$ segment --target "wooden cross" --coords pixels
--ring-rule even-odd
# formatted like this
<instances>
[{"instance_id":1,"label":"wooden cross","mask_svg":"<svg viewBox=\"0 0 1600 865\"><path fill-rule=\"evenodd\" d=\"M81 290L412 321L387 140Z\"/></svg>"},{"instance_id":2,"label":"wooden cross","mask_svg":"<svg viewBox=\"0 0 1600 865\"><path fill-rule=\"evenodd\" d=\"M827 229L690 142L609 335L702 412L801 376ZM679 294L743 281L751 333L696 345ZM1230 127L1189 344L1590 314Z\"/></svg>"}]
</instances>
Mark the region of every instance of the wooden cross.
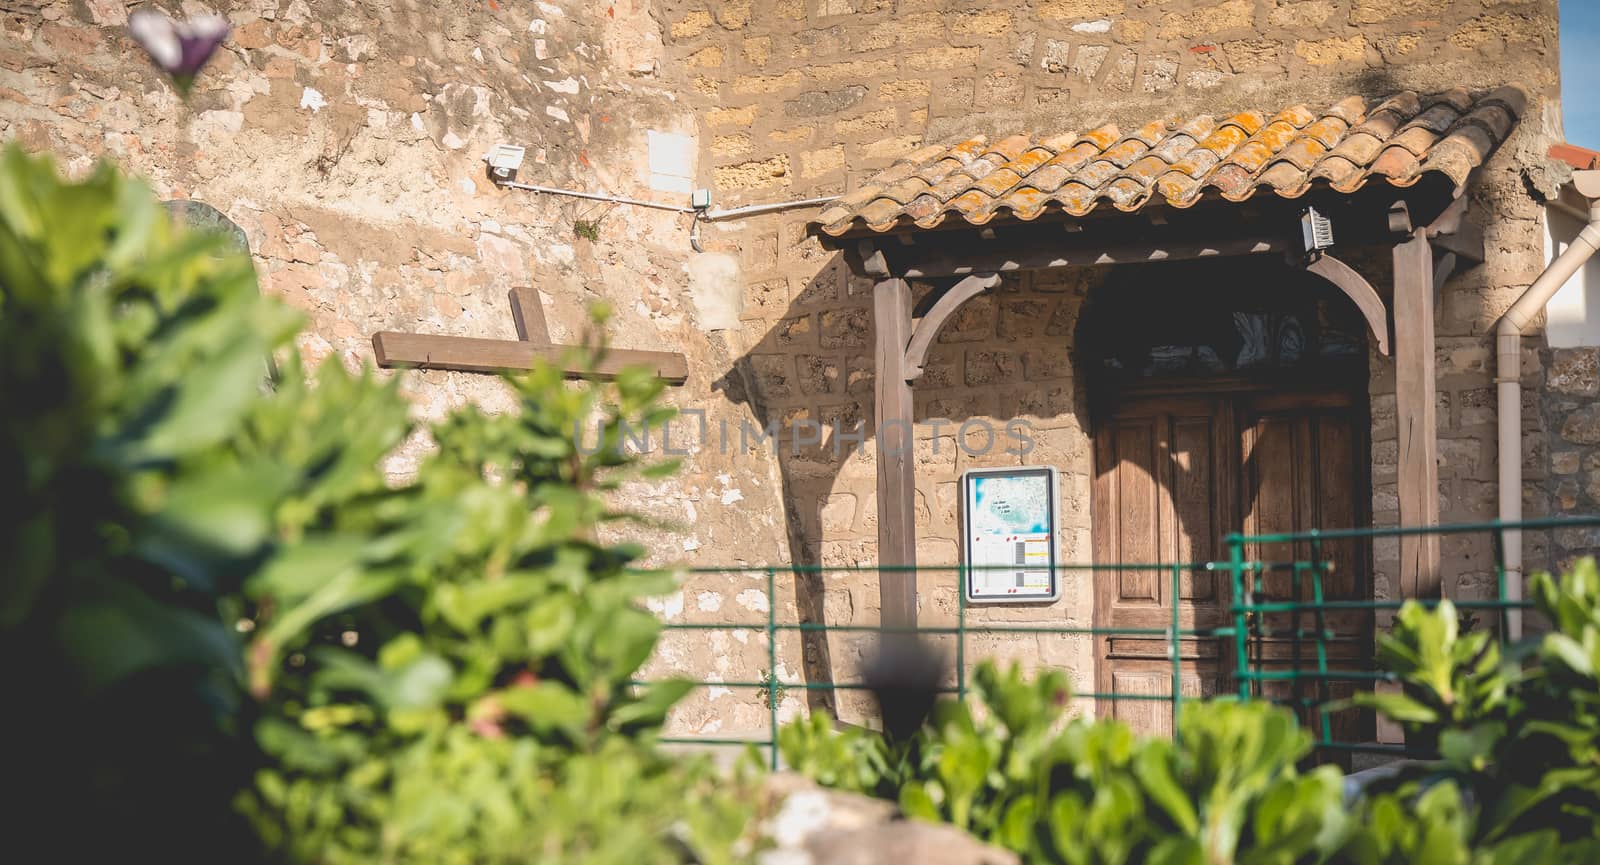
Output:
<instances>
[{"instance_id":1,"label":"wooden cross","mask_svg":"<svg viewBox=\"0 0 1600 865\"><path fill-rule=\"evenodd\" d=\"M533 287L519 287L508 294L518 340L507 340L397 332L377 332L372 338L378 366L484 372L531 369L536 359L559 364L570 347L551 343L541 300ZM645 366L670 385L681 385L687 380L687 359L683 353L623 349L607 349L596 368L569 367L562 369L568 378L596 378L609 381L624 367Z\"/></svg>"}]
</instances>

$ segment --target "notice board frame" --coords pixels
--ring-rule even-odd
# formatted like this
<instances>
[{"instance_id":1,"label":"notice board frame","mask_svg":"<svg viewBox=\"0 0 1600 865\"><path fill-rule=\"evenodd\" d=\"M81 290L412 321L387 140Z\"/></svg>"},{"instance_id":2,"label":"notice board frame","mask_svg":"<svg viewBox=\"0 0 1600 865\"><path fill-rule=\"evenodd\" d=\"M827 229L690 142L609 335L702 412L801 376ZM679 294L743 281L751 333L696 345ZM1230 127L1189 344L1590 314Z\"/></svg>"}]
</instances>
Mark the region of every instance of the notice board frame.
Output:
<instances>
[{"instance_id":1,"label":"notice board frame","mask_svg":"<svg viewBox=\"0 0 1600 865\"><path fill-rule=\"evenodd\" d=\"M958 522L962 534L961 553L962 593L967 604L993 605L998 604L1028 604L1047 605L1059 600L1062 593L1058 564L1058 524L1060 487L1058 470L1053 465L968 469L961 474ZM977 593L975 579L991 571L972 567L974 537L971 531L971 509L975 503L976 479L992 477L1031 477L1044 476L1047 486L1048 561L1046 565L1048 576L1047 592L1034 591L999 595ZM1035 570L1039 568L1028 567L1024 570Z\"/></svg>"}]
</instances>

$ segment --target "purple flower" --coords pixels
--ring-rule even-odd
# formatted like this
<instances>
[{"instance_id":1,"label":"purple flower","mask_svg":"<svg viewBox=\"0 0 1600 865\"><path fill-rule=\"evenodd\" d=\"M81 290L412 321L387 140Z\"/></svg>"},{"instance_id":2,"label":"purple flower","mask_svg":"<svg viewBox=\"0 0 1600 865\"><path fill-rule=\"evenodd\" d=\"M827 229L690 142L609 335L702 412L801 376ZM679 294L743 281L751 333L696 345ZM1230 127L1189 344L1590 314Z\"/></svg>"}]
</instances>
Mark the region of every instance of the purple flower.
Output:
<instances>
[{"instance_id":1,"label":"purple flower","mask_svg":"<svg viewBox=\"0 0 1600 865\"><path fill-rule=\"evenodd\" d=\"M128 27L131 36L172 79L180 94L187 95L196 76L210 59L231 30L226 18L216 15L207 15L176 22L160 11L142 9L130 16Z\"/></svg>"}]
</instances>

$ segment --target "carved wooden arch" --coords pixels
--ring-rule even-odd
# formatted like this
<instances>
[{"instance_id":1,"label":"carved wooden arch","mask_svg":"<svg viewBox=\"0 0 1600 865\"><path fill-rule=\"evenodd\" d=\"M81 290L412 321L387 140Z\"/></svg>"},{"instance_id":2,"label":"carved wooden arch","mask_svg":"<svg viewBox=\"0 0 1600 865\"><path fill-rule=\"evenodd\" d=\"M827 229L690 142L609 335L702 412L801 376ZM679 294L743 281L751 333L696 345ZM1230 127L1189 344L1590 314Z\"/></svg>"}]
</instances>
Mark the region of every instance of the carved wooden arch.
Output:
<instances>
[{"instance_id":1,"label":"carved wooden arch","mask_svg":"<svg viewBox=\"0 0 1600 865\"><path fill-rule=\"evenodd\" d=\"M996 273L967 276L944 292L916 325L905 351L905 365L906 381L912 381L922 376L926 357L933 341L944 324L966 302L999 283L1000 277Z\"/></svg>"},{"instance_id":2,"label":"carved wooden arch","mask_svg":"<svg viewBox=\"0 0 1600 865\"><path fill-rule=\"evenodd\" d=\"M1390 356L1389 330L1385 305L1371 284L1352 268L1331 255L1323 254L1306 265L1306 270L1321 277L1338 288L1353 301L1366 320L1376 341L1379 352L1385 357Z\"/></svg>"}]
</instances>

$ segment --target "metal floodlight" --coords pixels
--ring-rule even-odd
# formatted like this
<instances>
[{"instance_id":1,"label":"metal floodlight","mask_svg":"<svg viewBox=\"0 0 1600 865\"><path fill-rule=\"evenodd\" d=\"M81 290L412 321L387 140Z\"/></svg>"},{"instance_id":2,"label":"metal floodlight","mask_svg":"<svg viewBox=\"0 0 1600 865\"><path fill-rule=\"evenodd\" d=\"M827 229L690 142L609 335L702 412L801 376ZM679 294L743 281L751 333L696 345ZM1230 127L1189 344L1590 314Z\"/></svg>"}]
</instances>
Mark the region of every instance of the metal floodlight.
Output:
<instances>
[{"instance_id":1,"label":"metal floodlight","mask_svg":"<svg viewBox=\"0 0 1600 865\"><path fill-rule=\"evenodd\" d=\"M515 180L518 171L524 159L525 153L525 147L506 144L496 144L483 159L488 163L491 176L498 182Z\"/></svg>"},{"instance_id":2,"label":"metal floodlight","mask_svg":"<svg viewBox=\"0 0 1600 865\"><path fill-rule=\"evenodd\" d=\"M1332 246L1334 242L1333 231L1330 220L1313 208L1308 207L1301 218L1304 249L1308 253L1315 253Z\"/></svg>"}]
</instances>

